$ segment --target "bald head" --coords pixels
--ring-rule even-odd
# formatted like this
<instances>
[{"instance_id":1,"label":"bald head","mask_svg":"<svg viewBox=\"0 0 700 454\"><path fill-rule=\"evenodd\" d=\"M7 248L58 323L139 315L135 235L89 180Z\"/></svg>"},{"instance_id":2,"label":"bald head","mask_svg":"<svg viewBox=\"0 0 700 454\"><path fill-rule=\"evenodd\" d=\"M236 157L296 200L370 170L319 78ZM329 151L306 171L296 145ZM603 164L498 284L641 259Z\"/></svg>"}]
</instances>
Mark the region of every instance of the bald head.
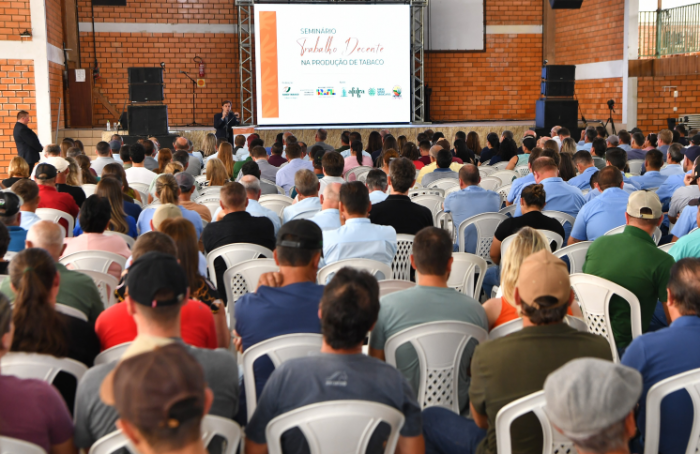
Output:
<instances>
[{"instance_id":1,"label":"bald head","mask_svg":"<svg viewBox=\"0 0 700 454\"><path fill-rule=\"evenodd\" d=\"M342 185L341 183L333 183L326 186L323 193L322 208L323 210L330 209L339 209L339 199L340 189Z\"/></svg>"},{"instance_id":2,"label":"bald head","mask_svg":"<svg viewBox=\"0 0 700 454\"><path fill-rule=\"evenodd\" d=\"M32 226L29 230L26 237L26 248L38 248L46 250L52 257L56 262L62 254L64 247L63 241L64 239L64 234L59 224L48 221L39 221Z\"/></svg>"},{"instance_id":3,"label":"bald head","mask_svg":"<svg viewBox=\"0 0 700 454\"><path fill-rule=\"evenodd\" d=\"M245 188L247 197L250 200L258 200L261 194L261 187L259 179L253 175L244 175L239 181L241 185Z\"/></svg>"},{"instance_id":4,"label":"bald head","mask_svg":"<svg viewBox=\"0 0 700 454\"><path fill-rule=\"evenodd\" d=\"M435 160L436 159L439 152L444 149L441 145L435 144L437 145L433 145L430 149L430 157Z\"/></svg>"},{"instance_id":5,"label":"bald head","mask_svg":"<svg viewBox=\"0 0 700 454\"><path fill-rule=\"evenodd\" d=\"M470 186L475 186L479 184L481 179L479 172L477 167L471 164L466 164L460 169L459 173L460 187L463 188Z\"/></svg>"},{"instance_id":6,"label":"bald head","mask_svg":"<svg viewBox=\"0 0 700 454\"><path fill-rule=\"evenodd\" d=\"M189 149L189 145L188 140L184 137L178 137L175 142L175 148L178 150L187 150Z\"/></svg>"}]
</instances>

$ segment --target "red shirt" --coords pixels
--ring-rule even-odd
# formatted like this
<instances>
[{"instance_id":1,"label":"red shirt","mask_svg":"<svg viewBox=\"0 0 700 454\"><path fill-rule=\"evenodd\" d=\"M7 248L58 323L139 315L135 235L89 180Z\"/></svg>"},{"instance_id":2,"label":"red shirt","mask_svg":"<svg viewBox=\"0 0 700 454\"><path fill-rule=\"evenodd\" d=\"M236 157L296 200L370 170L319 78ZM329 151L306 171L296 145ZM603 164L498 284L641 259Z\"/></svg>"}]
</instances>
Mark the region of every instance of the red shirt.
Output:
<instances>
[{"instance_id":1,"label":"red shirt","mask_svg":"<svg viewBox=\"0 0 700 454\"><path fill-rule=\"evenodd\" d=\"M195 347L202 348L216 349L218 345L214 319L211 311L207 305L198 301L190 299L187 304L182 307L181 316L181 335L184 342ZM132 317L127 311L126 304L122 302L114 305L102 312L98 317L95 324L95 331L100 341L102 350L127 342L133 341L137 335L136 325Z\"/></svg>"},{"instance_id":2,"label":"red shirt","mask_svg":"<svg viewBox=\"0 0 700 454\"><path fill-rule=\"evenodd\" d=\"M59 210L71 215L72 217L76 218L79 212L79 208L72 196L67 193L61 193L54 187L38 184L40 202L39 200L38 208L49 208ZM66 229L69 227L64 219L59 222Z\"/></svg>"}]
</instances>

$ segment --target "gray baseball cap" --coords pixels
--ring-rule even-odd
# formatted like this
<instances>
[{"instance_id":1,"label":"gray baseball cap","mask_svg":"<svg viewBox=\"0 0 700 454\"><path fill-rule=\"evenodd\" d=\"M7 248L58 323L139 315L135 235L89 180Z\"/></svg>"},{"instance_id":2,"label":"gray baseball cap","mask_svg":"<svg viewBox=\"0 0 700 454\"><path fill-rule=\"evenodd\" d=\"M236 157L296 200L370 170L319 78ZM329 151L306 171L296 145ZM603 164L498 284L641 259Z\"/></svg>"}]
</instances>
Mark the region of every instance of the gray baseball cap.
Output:
<instances>
[{"instance_id":1,"label":"gray baseball cap","mask_svg":"<svg viewBox=\"0 0 700 454\"><path fill-rule=\"evenodd\" d=\"M590 358L574 359L547 376L544 386L546 404L544 409L551 422L568 436L581 439L588 438L621 421L632 411L638 401L642 391L642 377L638 371L629 367L603 360Z\"/></svg>"},{"instance_id":2,"label":"gray baseball cap","mask_svg":"<svg viewBox=\"0 0 700 454\"><path fill-rule=\"evenodd\" d=\"M180 172L175 175L175 178L182 192L189 192L194 185L195 181L194 177L190 174L186 172Z\"/></svg>"}]
</instances>

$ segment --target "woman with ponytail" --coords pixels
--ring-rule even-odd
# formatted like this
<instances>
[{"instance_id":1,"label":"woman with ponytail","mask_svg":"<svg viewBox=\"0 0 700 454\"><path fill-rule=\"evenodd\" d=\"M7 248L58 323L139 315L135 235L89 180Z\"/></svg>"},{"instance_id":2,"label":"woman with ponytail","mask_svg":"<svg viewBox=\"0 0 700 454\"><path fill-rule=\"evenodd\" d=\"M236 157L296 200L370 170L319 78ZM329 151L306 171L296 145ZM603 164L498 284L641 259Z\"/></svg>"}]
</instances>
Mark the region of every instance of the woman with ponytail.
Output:
<instances>
[{"instance_id":1,"label":"woman with ponytail","mask_svg":"<svg viewBox=\"0 0 700 454\"><path fill-rule=\"evenodd\" d=\"M197 239L201 238L202 228L202 219L197 212L186 209L179 204L180 189L175 177L171 174L162 174L155 181L155 187L156 197L161 204L171 204L178 205L182 212L182 216L193 224L197 233ZM137 222L137 227L140 234L151 231L151 221L157 207L151 207L143 210Z\"/></svg>"},{"instance_id":2,"label":"woman with ponytail","mask_svg":"<svg viewBox=\"0 0 700 454\"><path fill-rule=\"evenodd\" d=\"M351 155L345 158L344 157L345 162L343 171L343 175L349 170L361 166L365 166L372 167L373 163L371 156L364 156L362 151L363 146L361 141L353 141L351 144Z\"/></svg>"}]
</instances>

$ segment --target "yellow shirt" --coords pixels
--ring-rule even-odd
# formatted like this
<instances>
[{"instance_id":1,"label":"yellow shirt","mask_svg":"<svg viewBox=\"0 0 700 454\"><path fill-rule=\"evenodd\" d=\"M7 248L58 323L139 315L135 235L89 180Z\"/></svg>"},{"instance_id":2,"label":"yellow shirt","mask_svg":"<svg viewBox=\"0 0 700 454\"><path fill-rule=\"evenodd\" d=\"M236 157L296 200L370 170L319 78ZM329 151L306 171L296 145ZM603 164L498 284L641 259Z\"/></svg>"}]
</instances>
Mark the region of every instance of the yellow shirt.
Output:
<instances>
[{"instance_id":1,"label":"yellow shirt","mask_svg":"<svg viewBox=\"0 0 700 454\"><path fill-rule=\"evenodd\" d=\"M423 177L427 174L433 171L437 168L437 163L433 162L428 165L423 167L420 171L417 177L417 183L421 183ZM452 162L450 166L450 170L458 172L463 165L455 162Z\"/></svg>"}]
</instances>

